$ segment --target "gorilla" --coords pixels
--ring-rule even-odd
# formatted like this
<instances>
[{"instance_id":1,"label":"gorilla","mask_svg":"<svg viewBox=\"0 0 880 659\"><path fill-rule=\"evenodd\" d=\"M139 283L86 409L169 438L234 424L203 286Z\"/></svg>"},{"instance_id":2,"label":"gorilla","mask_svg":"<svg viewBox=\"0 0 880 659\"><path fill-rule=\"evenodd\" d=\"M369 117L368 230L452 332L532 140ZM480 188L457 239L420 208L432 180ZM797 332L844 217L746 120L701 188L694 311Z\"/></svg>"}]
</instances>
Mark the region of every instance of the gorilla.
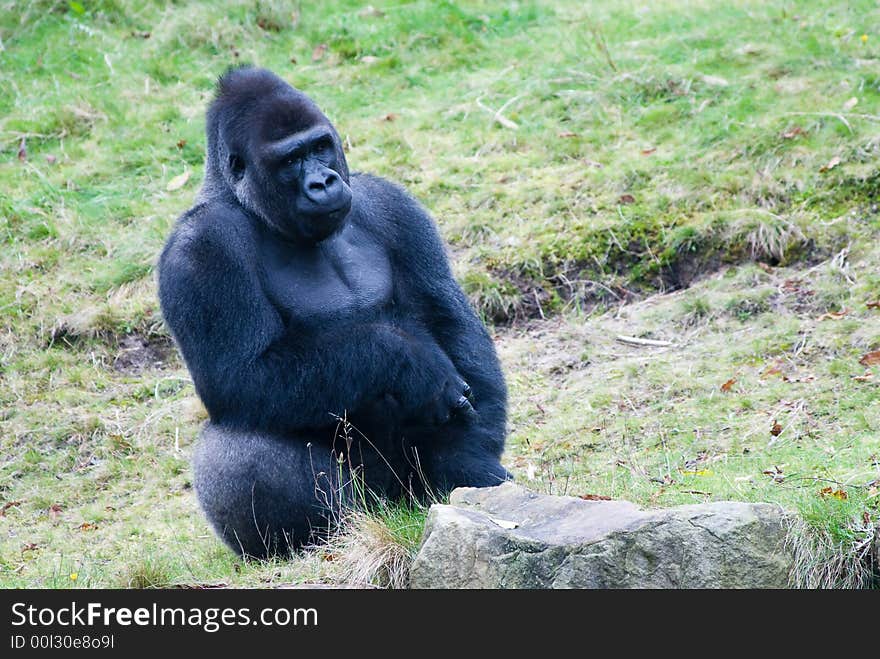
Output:
<instances>
[{"instance_id":1,"label":"gorilla","mask_svg":"<svg viewBox=\"0 0 880 659\"><path fill-rule=\"evenodd\" d=\"M223 74L208 110L205 179L194 206L178 219L159 259L158 280L161 309L209 415L193 458L195 490L201 507L218 535L240 555L261 558L298 549L331 528L340 507L375 498L431 498L461 486L490 486L511 478L500 462L505 440L506 388L492 340L453 277L437 229L426 211L400 187L373 175L349 173L338 132L308 97L268 70L244 66Z\"/></svg>"}]
</instances>

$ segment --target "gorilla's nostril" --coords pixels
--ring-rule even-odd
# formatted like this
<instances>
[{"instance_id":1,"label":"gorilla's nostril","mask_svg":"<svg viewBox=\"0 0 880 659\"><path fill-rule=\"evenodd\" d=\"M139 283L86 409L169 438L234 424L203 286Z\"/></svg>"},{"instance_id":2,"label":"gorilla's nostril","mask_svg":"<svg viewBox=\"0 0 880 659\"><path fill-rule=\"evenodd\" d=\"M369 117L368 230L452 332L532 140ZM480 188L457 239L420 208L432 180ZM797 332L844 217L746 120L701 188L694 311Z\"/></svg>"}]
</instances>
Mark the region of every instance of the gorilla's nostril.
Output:
<instances>
[{"instance_id":1,"label":"gorilla's nostril","mask_svg":"<svg viewBox=\"0 0 880 659\"><path fill-rule=\"evenodd\" d=\"M332 172L328 172L323 175L319 174L309 178L306 187L308 192L315 193L326 192L330 188L337 184L339 180L337 175Z\"/></svg>"}]
</instances>

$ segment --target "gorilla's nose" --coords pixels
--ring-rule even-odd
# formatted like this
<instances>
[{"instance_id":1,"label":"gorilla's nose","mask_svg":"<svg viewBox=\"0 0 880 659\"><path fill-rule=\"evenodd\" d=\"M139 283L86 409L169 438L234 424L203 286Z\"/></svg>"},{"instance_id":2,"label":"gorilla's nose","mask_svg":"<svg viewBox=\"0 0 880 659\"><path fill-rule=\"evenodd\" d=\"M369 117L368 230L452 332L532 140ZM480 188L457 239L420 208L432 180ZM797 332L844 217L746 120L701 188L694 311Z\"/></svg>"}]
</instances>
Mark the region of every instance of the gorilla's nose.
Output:
<instances>
[{"instance_id":1,"label":"gorilla's nose","mask_svg":"<svg viewBox=\"0 0 880 659\"><path fill-rule=\"evenodd\" d=\"M324 167L323 169L310 172L306 176L304 182L304 190L307 197L316 204L322 204L331 203L341 190L341 181L338 175L333 171Z\"/></svg>"},{"instance_id":2,"label":"gorilla's nose","mask_svg":"<svg viewBox=\"0 0 880 659\"><path fill-rule=\"evenodd\" d=\"M322 192L333 185L338 179L335 173L329 172L328 174L322 175L319 177L312 177L308 184L308 190L312 192Z\"/></svg>"}]
</instances>

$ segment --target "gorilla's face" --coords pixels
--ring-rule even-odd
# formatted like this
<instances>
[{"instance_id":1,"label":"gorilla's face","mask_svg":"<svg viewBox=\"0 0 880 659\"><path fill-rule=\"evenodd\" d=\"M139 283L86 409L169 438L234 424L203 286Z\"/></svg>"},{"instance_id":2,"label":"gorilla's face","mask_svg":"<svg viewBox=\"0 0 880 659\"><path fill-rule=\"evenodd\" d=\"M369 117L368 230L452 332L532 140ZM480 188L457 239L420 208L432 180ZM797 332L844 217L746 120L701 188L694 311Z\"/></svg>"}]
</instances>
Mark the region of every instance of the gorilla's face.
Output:
<instances>
[{"instance_id":1,"label":"gorilla's face","mask_svg":"<svg viewBox=\"0 0 880 659\"><path fill-rule=\"evenodd\" d=\"M314 125L304 130L290 133L258 145L252 157L254 171L251 173L252 189L256 188L271 223L283 232L308 241L319 242L332 234L340 227L351 208L352 194L337 155L337 137L328 123ZM254 186L255 179L260 183Z\"/></svg>"},{"instance_id":2,"label":"gorilla's face","mask_svg":"<svg viewBox=\"0 0 880 659\"><path fill-rule=\"evenodd\" d=\"M229 140L228 173L239 201L261 217L267 224L287 238L301 242L316 243L326 239L341 227L351 208L352 194L348 182L348 171L338 135L326 117L308 99L292 88L288 87L269 94L261 100L249 115L238 122L237 139Z\"/></svg>"}]
</instances>

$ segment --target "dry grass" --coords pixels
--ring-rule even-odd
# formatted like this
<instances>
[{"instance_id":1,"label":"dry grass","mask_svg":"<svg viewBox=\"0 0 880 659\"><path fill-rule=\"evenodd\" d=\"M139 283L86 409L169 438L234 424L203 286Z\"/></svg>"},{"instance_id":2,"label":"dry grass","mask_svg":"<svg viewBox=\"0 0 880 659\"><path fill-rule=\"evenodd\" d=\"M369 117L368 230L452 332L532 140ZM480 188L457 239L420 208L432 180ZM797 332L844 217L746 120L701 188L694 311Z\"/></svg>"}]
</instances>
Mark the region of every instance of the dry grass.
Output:
<instances>
[{"instance_id":1,"label":"dry grass","mask_svg":"<svg viewBox=\"0 0 880 659\"><path fill-rule=\"evenodd\" d=\"M387 518L377 517L374 513L362 511L349 511L344 515L338 532L317 548L326 557L333 561L335 579L342 583L365 587L376 587L398 589L407 588L409 583L409 568L417 550L417 545L401 537L399 528L392 527ZM422 519L416 518L410 522L412 529L420 532Z\"/></svg>"},{"instance_id":2,"label":"dry grass","mask_svg":"<svg viewBox=\"0 0 880 659\"><path fill-rule=\"evenodd\" d=\"M809 525L802 520L794 519L788 534L788 548L794 555L794 565L790 578L792 587L807 589L857 589L880 588L880 528L856 519L843 528L845 537L839 538L840 528L833 534L827 531L819 531L814 525Z\"/></svg>"}]
</instances>

